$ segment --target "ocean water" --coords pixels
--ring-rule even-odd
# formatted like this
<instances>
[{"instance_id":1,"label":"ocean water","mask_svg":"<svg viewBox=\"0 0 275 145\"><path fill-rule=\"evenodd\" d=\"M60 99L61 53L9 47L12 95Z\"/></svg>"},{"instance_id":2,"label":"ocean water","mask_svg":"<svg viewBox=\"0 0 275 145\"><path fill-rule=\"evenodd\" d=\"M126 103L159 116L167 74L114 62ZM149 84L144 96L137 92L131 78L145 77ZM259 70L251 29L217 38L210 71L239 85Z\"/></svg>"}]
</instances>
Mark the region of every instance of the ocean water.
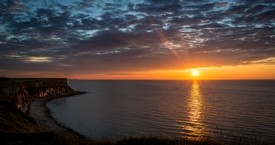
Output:
<instances>
[{"instance_id":1,"label":"ocean water","mask_svg":"<svg viewBox=\"0 0 275 145\"><path fill-rule=\"evenodd\" d=\"M88 93L71 97L54 100L47 104L50 110L52 115L60 124L69 128L92 139L101 140L117 140L129 137L152 137L183 138L200 139L206 137L225 141L230 140L275 141L275 81L83 81L71 80L67 83L74 89Z\"/></svg>"}]
</instances>

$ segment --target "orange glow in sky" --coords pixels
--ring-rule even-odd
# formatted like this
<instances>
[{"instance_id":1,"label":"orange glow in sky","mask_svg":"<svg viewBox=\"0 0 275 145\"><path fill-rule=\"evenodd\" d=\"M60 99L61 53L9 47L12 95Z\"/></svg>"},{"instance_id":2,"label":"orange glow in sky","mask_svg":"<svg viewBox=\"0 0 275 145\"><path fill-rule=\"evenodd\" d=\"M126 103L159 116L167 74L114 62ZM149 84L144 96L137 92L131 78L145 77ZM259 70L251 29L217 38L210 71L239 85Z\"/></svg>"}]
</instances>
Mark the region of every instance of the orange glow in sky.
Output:
<instances>
[{"instance_id":1,"label":"orange glow in sky","mask_svg":"<svg viewBox=\"0 0 275 145\"><path fill-rule=\"evenodd\" d=\"M238 79L236 80L243 79L275 79L275 66L273 65L254 64L250 65L229 66L215 67L203 67L183 69L173 70L155 70L139 72L135 72L116 74L81 74L69 75L68 78L75 79L80 79L113 80L191 80L195 79L204 80L231 80Z\"/></svg>"},{"instance_id":2,"label":"orange glow in sky","mask_svg":"<svg viewBox=\"0 0 275 145\"><path fill-rule=\"evenodd\" d=\"M58 78L56 77L63 78L73 79L90 80L195 80L228 80L259 79L275 79L275 66L273 63L269 63L259 61L249 64L240 65L234 66L218 66L210 67L212 66L204 67L194 67L178 69L160 69L156 70L156 69L140 71L130 71L132 70L122 72L118 72L96 73L84 71L82 73L60 72L55 72L51 73L45 72L7 72L1 71L7 74L6 77L43 77Z\"/></svg>"}]
</instances>

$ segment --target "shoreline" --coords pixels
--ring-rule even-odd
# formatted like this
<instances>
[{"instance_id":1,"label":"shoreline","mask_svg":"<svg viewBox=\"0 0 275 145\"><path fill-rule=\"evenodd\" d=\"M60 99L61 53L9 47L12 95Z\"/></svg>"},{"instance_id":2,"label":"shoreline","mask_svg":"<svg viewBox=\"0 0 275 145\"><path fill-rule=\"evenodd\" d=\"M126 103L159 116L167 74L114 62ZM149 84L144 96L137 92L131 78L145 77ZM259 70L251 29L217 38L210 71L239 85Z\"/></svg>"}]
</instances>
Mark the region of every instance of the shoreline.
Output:
<instances>
[{"instance_id":1,"label":"shoreline","mask_svg":"<svg viewBox=\"0 0 275 145\"><path fill-rule=\"evenodd\" d=\"M183 144L195 145L199 144L204 145L232 145L236 143L234 140L230 141L226 143L213 140L205 138L200 140L191 140L186 138L180 139L173 139L158 137L143 137L139 138L131 137L116 141L107 140L105 141L99 141L91 139L85 136L80 134L75 131L60 124L53 118L48 107L45 105L49 102L53 100L63 98L70 97L78 95L85 93L86 92L74 92L66 94L62 95L40 98L35 99L30 105L29 111L29 115L36 120L37 124L44 129L41 133L42 133L43 137L48 136L50 136L46 133L51 133L55 134L53 139L55 143L56 138L61 143L72 145L77 145L75 144L82 145L123 145L134 144L138 145L145 144L157 145L162 144L170 145ZM255 143L242 141L243 142L239 142L240 145L244 144L251 145L255 145ZM45 132L45 136L43 134Z\"/></svg>"},{"instance_id":2,"label":"shoreline","mask_svg":"<svg viewBox=\"0 0 275 145\"><path fill-rule=\"evenodd\" d=\"M172 139L160 137L130 137L115 141L113 140L97 140L91 139L73 130L58 123L52 115L49 109L46 105L49 102L53 100L62 98L71 97L82 94L87 92L82 92L76 91L74 92L56 96L44 97L35 99L30 105L28 112L28 115L32 117L43 130L40 132L33 135L39 134L38 135L42 133L43 138L48 136L52 136L51 133L56 134L55 135L53 140L57 140L70 145L120 145L137 144L135 145L148 144L156 145L163 144L169 145L184 144L195 145L199 144L204 145L232 145L238 142L233 140L226 142L222 142L214 139L204 138L197 140L190 139L186 138L178 139ZM257 143L249 142L240 140L239 145L247 144L248 145L256 145ZM260 141L259 143L264 144L275 143L274 141L266 142L262 142L259 139L254 141ZM48 134L46 133L50 133L50 135Z\"/></svg>"},{"instance_id":3,"label":"shoreline","mask_svg":"<svg viewBox=\"0 0 275 145\"><path fill-rule=\"evenodd\" d=\"M30 116L36 120L37 124L41 127L42 127L45 132L51 132L61 135L69 137L74 141L79 142L79 141L89 143L93 142L93 141L85 136L80 134L75 131L60 124L55 119L51 114L49 108L45 105L49 102L53 100L63 98L70 97L86 93L87 92L74 91L76 92L61 95L55 96L46 97L40 98L35 99L33 102L31 102L28 112L29 116Z\"/></svg>"}]
</instances>

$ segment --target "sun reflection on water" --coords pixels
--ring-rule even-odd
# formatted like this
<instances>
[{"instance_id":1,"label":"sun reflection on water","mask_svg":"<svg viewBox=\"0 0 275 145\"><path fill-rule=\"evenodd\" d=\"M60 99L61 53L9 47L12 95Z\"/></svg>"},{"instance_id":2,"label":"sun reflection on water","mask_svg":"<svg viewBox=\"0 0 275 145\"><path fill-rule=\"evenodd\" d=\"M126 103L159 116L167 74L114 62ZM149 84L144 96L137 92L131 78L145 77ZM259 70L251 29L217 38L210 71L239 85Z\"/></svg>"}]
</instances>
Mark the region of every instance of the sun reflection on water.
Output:
<instances>
[{"instance_id":1,"label":"sun reflection on water","mask_svg":"<svg viewBox=\"0 0 275 145\"><path fill-rule=\"evenodd\" d=\"M187 119L188 122L185 126L184 124L184 129L190 132L190 137L191 135L193 139L196 138L196 139L199 138L203 137L205 135L204 130L204 126L205 126L202 121L203 117L203 102L202 97L203 97L201 93L199 83L198 81L194 81L190 90L190 93L187 99L187 108L188 112Z\"/></svg>"}]
</instances>

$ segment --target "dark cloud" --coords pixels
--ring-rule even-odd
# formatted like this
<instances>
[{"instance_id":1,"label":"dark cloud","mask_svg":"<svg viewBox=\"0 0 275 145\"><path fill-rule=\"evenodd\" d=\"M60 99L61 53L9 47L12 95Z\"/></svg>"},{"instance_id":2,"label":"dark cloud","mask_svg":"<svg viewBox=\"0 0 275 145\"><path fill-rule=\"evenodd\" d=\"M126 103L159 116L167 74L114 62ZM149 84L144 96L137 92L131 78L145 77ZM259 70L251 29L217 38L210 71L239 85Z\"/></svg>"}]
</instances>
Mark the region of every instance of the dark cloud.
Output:
<instances>
[{"instance_id":1,"label":"dark cloud","mask_svg":"<svg viewBox=\"0 0 275 145\"><path fill-rule=\"evenodd\" d=\"M74 71L84 69L95 72L101 72L113 70L132 70L153 68L158 69L163 67L170 68L182 66L194 62L202 65L236 65L268 58L275 56L275 3L271 0L247 0L243 1L233 0L227 0L218 2L213 0L198 0L190 1L180 0L162 1L158 0L134 1L102 1L98 0L66 1L59 2L48 0L2 0L0 4L0 39L1 65L0 70L37 70L40 66L47 70ZM171 65L164 65L166 63Z\"/></svg>"}]
</instances>

